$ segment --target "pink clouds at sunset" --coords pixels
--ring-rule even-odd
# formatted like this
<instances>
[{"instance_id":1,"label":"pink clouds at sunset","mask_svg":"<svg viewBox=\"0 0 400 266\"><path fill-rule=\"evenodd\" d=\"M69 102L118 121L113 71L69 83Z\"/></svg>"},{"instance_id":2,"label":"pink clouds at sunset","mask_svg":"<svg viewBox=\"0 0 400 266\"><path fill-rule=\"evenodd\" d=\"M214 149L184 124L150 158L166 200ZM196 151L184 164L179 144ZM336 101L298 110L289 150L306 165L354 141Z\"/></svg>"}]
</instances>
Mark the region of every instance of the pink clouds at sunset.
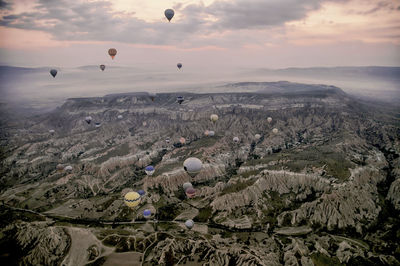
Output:
<instances>
[{"instance_id":1,"label":"pink clouds at sunset","mask_svg":"<svg viewBox=\"0 0 400 266\"><path fill-rule=\"evenodd\" d=\"M90 64L96 60L96 54L87 51L102 51L111 45L126 50L124 58L120 58L121 62L130 65L156 61L161 58L169 58L171 53L191 58L193 64L204 64L204 58L211 58L214 64L273 67L325 65L400 65L400 1L390 0L375 1L371 0L294 0L170 1L96 1L81 0L77 1L57 0L50 1L42 0L33 1L23 0L0 0L0 46L1 64L46 65L54 64L55 57L71 66ZM176 15L170 24L163 16L164 10L171 7L175 9ZM71 54L76 54L82 61L73 61L69 58ZM210 56L204 56L208 51Z\"/></svg>"}]
</instances>

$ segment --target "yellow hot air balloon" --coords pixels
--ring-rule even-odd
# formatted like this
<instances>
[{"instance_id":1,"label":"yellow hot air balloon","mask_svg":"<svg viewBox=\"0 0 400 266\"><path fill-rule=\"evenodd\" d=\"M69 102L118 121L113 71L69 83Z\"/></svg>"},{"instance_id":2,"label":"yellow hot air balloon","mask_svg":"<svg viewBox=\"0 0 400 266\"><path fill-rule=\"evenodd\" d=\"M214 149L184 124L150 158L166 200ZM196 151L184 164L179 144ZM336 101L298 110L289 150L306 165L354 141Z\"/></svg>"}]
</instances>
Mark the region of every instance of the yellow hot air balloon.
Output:
<instances>
[{"instance_id":1,"label":"yellow hot air balloon","mask_svg":"<svg viewBox=\"0 0 400 266\"><path fill-rule=\"evenodd\" d=\"M140 199L140 194L136 193L138 192L128 192L124 197L124 202L128 207L133 208L139 205L141 198Z\"/></svg>"}]
</instances>

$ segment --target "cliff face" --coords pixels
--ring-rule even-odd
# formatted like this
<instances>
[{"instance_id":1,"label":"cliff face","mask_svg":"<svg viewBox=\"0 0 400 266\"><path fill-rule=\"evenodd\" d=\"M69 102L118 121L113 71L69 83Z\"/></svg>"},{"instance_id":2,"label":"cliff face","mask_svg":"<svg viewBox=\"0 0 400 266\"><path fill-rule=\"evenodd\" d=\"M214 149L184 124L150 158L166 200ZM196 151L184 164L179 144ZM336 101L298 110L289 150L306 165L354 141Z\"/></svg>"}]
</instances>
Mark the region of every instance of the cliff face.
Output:
<instances>
[{"instance_id":1,"label":"cliff face","mask_svg":"<svg viewBox=\"0 0 400 266\"><path fill-rule=\"evenodd\" d=\"M97 230L95 236L90 235L87 245L92 261L105 259L112 250L102 253L101 243L113 246L118 250L143 253L145 262L163 264L172 259L174 263L197 260L207 265L277 265L281 263L311 265L327 258L333 263L354 262L398 261L399 255L394 246L395 240L386 235L396 235L399 206L399 170L400 132L397 120L375 106L366 106L349 97L336 87L280 83L244 83L227 86L256 87L259 93L183 94L185 100L180 106L176 101L177 94L158 94L153 102L149 95L144 93L113 95L95 98L71 99L55 111L26 121L24 128L14 128L2 153L0 199L12 210L40 212L51 221L71 224L88 223ZM45 228L7 217L17 231L15 239L25 252L21 259L27 263L54 264L63 259L69 263L77 262L78 250L68 251L69 239L80 240L73 229L66 231L58 224ZM140 189L147 191L138 207L132 211L123 204L123 194ZM203 170L193 178L183 170L183 161L189 157L198 157L203 163ZM196 197L188 200L182 188L184 182L191 182L196 191ZM180 221L189 217L195 220L194 231L187 232ZM152 218L160 223L149 222L142 226L144 209L152 210ZM102 230L109 224L129 228L128 232ZM143 170L148 165L155 165L155 173L148 177ZM213 124L208 117L215 112L220 119ZM212 137L204 136L204 130L213 130L216 134ZM71 166L73 170L57 170L57 165ZM359 241L375 248L372 253ZM384 248L378 248L384 240L390 243ZM89 125L84 119L87 115L93 118ZM179 144L180 137L186 138L186 145ZM234 136L240 137L239 144L232 141ZM42 243L37 248L32 246L33 242ZM348 232L349 238L338 237ZM46 258L50 251L56 255ZM272 122L267 122L267 117L272 117ZM184 236L190 241L181 241Z\"/></svg>"}]
</instances>

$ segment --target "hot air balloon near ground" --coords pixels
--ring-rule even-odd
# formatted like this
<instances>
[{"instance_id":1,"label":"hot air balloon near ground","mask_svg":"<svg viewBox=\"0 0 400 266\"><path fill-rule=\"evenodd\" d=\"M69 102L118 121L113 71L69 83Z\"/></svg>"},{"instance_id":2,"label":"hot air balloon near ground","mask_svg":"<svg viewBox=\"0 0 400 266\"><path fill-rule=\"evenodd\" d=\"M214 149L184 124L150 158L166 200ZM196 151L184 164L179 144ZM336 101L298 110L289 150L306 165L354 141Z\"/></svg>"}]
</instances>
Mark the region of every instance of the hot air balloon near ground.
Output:
<instances>
[{"instance_id":1,"label":"hot air balloon near ground","mask_svg":"<svg viewBox=\"0 0 400 266\"><path fill-rule=\"evenodd\" d=\"M101 64L103 65L100 65L100 68L103 72L105 69L105 65Z\"/></svg>"},{"instance_id":2,"label":"hot air balloon near ground","mask_svg":"<svg viewBox=\"0 0 400 266\"><path fill-rule=\"evenodd\" d=\"M73 170L73 167L69 165L65 167L64 170L70 172Z\"/></svg>"},{"instance_id":3,"label":"hot air balloon near ground","mask_svg":"<svg viewBox=\"0 0 400 266\"><path fill-rule=\"evenodd\" d=\"M177 65L178 69L181 69L182 67L182 63L178 63Z\"/></svg>"},{"instance_id":4,"label":"hot air balloon near ground","mask_svg":"<svg viewBox=\"0 0 400 266\"><path fill-rule=\"evenodd\" d=\"M139 194L136 192L128 192L124 197L124 202L128 207L133 208L139 205L141 199Z\"/></svg>"},{"instance_id":5,"label":"hot air balloon near ground","mask_svg":"<svg viewBox=\"0 0 400 266\"><path fill-rule=\"evenodd\" d=\"M233 140L234 143L239 143L240 139L238 137L234 137Z\"/></svg>"},{"instance_id":6,"label":"hot air balloon near ground","mask_svg":"<svg viewBox=\"0 0 400 266\"><path fill-rule=\"evenodd\" d=\"M192 229L194 225L194 224L193 220L190 219L185 222L185 226L189 229Z\"/></svg>"},{"instance_id":7,"label":"hot air balloon near ground","mask_svg":"<svg viewBox=\"0 0 400 266\"><path fill-rule=\"evenodd\" d=\"M49 131L50 134L54 134L55 132L56 131L52 129L50 130Z\"/></svg>"},{"instance_id":8,"label":"hot air balloon near ground","mask_svg":"<svg viewBox=\"0 0 400 266\"><path fill-rule=\"evenodd\" d=\"M177 98L177 102L180 104L182 104L184 101L184 97L182 96L178 96Z\"/></svg>"},{"instance_id":9,"label":"hot air balloon near ground","mask_svg":"<svg viewBox=\"0 0 400 266\"><path fill-rule=\"evenodd\" d=\"M268 123L271 123L272 122L272 118L270 117L267 118Z\"/></svg>"},{"instance_id":10,"label":"hot air balloon near ground","mask_svg":"<svg viewBox=\"0 0 400 266\"><path fill-rule=\"evenodd\" d=\"M260 134L255 134L255 139L258 140L262 137L261 136Z\"/></svg>"},{"instance_id":11,"label":"hot air balloon near ground","mask_svg":"<svg viewBox=\"0 0 400 266\"><path fill-rule=\"evenodd\" d=\"M219 115L213 114L210 116L210 120L214 123L218 120L219 117L217 116Z\"/></svg>"},{"instance_id":12,"label":"hot air balloon near ground","mask_svg":"<svg viewBox=\"0 0 400 266\"><path fill-rule=\"evenodd\" d=\"M100 122L96 122L95 125L96 128L98 128L102 125L101 124Z\"/></svg>"},{"instance_id":13,"label":"hot air balloon near ground","mask_svg":"<svg viewBox=\"0 0 400 266\"><path fill-rule=\"evenodd\" d=\"M57 70L56 69L52 69L51 68L50 73L53 77L54 79L57 74Z\"/></svg>"},{"instance_id":14,"label":"hot air balloon near ground","mask_svg":"<svg viewBox=\"0 0 400 266\"><path fill-rule=\"evenodd\" d=\"M179 141L183 146L186 142L186 139L182 137L181 137Z\"/></svg>"},{"instance_id":15,"label":"hot air balloon near ground","mask_svg":"<svg viewBox=\"0 0 400 266\"><path fill-rule=\"evenodd\" d=\"M167 144L171 143L170 142L170 138L168 136L165 141L166 141Z\"/></svg>"},{"instance_id":16,"label":"hot air balloon near ground","mask_svg":"<svg viewBox=\"0 0 400 266\"><path fill-rule=\"evenodd\" d=\"M191 157L187 159L183 162L184 169L190 176L194 178L202 169L203 164L202 163L200 159L193 157Z\"/></svg>"},{"instance_id":17,"label":"hot air balloon near ground","mask_svg":"<svg viewBox=\"0 0 400 266\"><path fill-rule=\"evenodd\" d=\"M112 57L110 58L114 59L115 55L116 57L117 51L115 48L111 48L108 50L108 54Z\"/></svg>"},{"instance_id":18,"label":"hot air balloon near ground","mask_svg":"<svg viewBox=\"0 0 400 266\"><path fill-rule=\"evenodd\" d=\"M117 118L119 119L123 119L123 116L122 115L118 115Z\"/></svg>"},{"instance_id":19,"label":"hot air balloon near ground","mask_svg":"<svg viewBox=\"0 0 400 266\"><path fill-rule=\"evenodd\" d=\"M138 190L137 192L141 197L145 195L146 194L144 190Z\"/></svg>"},{"instance_id":20,"label":"hot air balloon near ground","mask_svg":"<svg viewBox=\"0 0 400 266\"><path fill-rule=\"evenodd\" d=\"M186 195L188 198L192 198L195 197L196 193L196 190L192 187L190 188L189 188L185 191Z\"/></svg>"},{"instance_id":21,"label":"hot air balloon near ground","mask_svg":"<svg viewBox=\"0 0 400 266\"><path fill-rule=\"evenodd\" d=\"M147 209L143 211L143 214L144 218L149 219L151 216L151 211L148 209Z\"/></svg>"},{"instance_id":22,"label":"hot air balloon near ground","mask_svg":"<svg viewBox=\"0 0 400 266\"><path fill-rule=\"evenodd\" d=\"M150 176L154 174L155 170L155 168L154 167L150 165L151 166L147 166L145 169L146 174Z\"/></svg>"},{"instance_id":23,"label":"hot air balloon near ground","mask_svg":"<svg viewBox=\"0 0 400 266\"><path fill-rule=\"evenodd\" d=\"M164 13L166 18L167 18L169 22L170 22L174 15L174 10L170 9L166 9Z\"/></svg>"},{"instance_id":24,"label":"hot air balloon near ground","mask_svg":"<svg viewBox=\"0 0 400 266\"><path fill-rule=\"evenodd\" d=\"M215 136L215 132L213 131L209 131L209 132L208 136L212 137Z\"/></svg>"},{"instance_id":25,"label":"hot air balloon near ground","mask_svg":"<svg viewBox=\"0 0 400 266\"><path fill-rule=\"evenodd\" d=\"M62 164L58 164L56 167L57 171L59 171L59 172L64 170L64 166Z\"/></svg>"},{"instance_id":26,"label":"hot air balloon near ground","mask_svg":"<svg viewBox=\"0 0 400 266\"><path fill-rule=\"evenodd\" d=\"M186 192L186 190L193 187L191 183L189 182L187 182L182 185L184 191Z\"/></svg>"},{"instance_id":27,"label":"hot air balloon near ground","mask_svg":"<svg viewBox=\"0 0 400 266\"><path fill-rule=\"evenodd\" d=\"M276 128L275 128L271 131L275 134L278 134L279 130Z\"/></svg>"},{"instance_id":28,"label":"hot air balloon near ground","mask_svg":"<svg viewBox=\"0 0 400 266\"><path fill-rule=\"evenodd\" d=\"M209 136L209 130L206 130L204 133L205 136Z\"/></svg>"},{"instance_id":29,"label":"hot air balloon near ground","mask_svg":"<svg viewBox=\"0 0 400 266\"><path fill-rule=\"evenodd\" d=\"M85 120L89 125L91 123L92 119L92 117L91 116L87 116L86 118L85 116Z\"/></svg>"}]
</instances>

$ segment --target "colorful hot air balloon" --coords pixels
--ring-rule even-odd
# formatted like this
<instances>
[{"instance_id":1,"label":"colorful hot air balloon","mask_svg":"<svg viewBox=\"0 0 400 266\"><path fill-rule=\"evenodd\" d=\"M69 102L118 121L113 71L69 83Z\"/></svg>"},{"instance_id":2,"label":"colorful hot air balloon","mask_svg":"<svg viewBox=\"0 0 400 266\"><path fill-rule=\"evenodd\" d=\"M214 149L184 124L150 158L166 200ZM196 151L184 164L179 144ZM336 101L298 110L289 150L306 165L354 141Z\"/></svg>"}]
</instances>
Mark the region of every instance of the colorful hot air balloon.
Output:
<instances>
[{"instance_id":1,"label":"colorful hot air balloon","mask_svg":"<svg viewBox=\"0 0 400 266\"><path fill-rule=\"evenodd\" d=\"M166 18L167 18L169 22L170 22L174 15L174 10L170 9L166 9L164 13Z\"/></svg>"},{"instance_id":2,"label":"colorful hot air balloon","mask_svg":"<svg viewBox=\"0 0 400 266\"><path fill-rule=\"evenodd\" d=\"M155 173L155 168L154 167L150 165L151 166L147 166L145 169L146 174L150 176L153 175L154 171Z\"/></svg>"},{"instance_id":3,"label":"colorful hot air balloon","mask_svg":"<svg viewBox=\"0 0 400 266\"><path fill-rule=\"evenodd\" d=\"M202 167L203 165L200 159L193 157L189 157L191 158L186 159L183 164L185 172L186 171L193 179L202 169Z\"/></svg>"},{"instance_id":4,"label":"colorful hot air balloon","mask_svg":"<svg viewBox=\"0 0 400 266\"><path fill-rule=\"evenodd\" d=\"M179 141L183 146L186 142L186 139L182 137L181 137Z\"/></svg>"},{"instance_id":5,"label":"colorful hot air balloon","mask_svg":"<svg viewBox=\"0 0 400 266\"><path fill-rule=\"evenodd\" d=\"M189 229L192 229L194 225L194 221L190 219L185 222L185 226Z\"/></svg>"},{"instance_id":6,"label":"colorful hot air balloon","mask_svg":"<svg viewBox=\"0 0 400 266\"><path fill-rule=\"evenodd\" d=\"M234 137L233 140L234 143L239 143L240 139L238 137Z\"/></svg>"},{"instance_id":7,"label":"colorful hot air balloon","mask_svg":"<svg viewBox=\"0 0 400 266\"><path fill-rule=\"evenodd\" d=\"M275 128L271 131L275 134L278 134L279 130L276 128Z\"/></svg>"},{"instance_id":8,"label":"colorful hot air balloon","mask_svg":"<svg viewBox=\"0 0 400 266\"><path fill-rule=\"evenodd\" d=\"M210 116L210 120L214 123L218 120L219 117L217 116L219 115L213 114Z\"/></svg>"},{"instance_id":9,"label":"colorful hot air balloon","mask_svg":"<svg viewBox=\"0 0 400 266\"><path fill-rule=\"evenodd\" d=\"M267 120L268 123L271 123L272 122L272 118L270 117L268 117Z\"/></svg>"},{"instance_id":10,"label":"colorful hot air balloon","mask_svg":"<svg viewBox=\"0 0 400 266\"><path fill-rule=\"evenodd\" d=\"M177 65L178 69L181 69L182 67L182 63L178 63Z\"/></svg>"},{"instance_id":11,"label":"colorful hot air balloon","mask_svg":"<svg viewBox=\"0 0 400 266\"><path fill-rule=\"evenodd\" d=\"M103 63L101 66L100 64L100 68L103 72L105 69L105 65Z\"/></svg>"},{"instance_id":12,"label":"colorful hot air balloon","mask_svg":"<svg viewBox=\"0 0 400 266\"><path fill-rule=\"evenodd\" d=\"M117 51L115 48L111 48L108 50L108 54L112 57L110 58L114 59L115 55L116 57Z\"/></svg>"},{"instance_id":13,"label":"colorful hot air balloon","mask_svg":"<svg viewBox=\"0 0 400 266\"><path fill-rule=\"evenodd\" d=\"M56 76L58 71L56 69L52 69L51 68L50 73L53 77L54 79L55 77Z\"/></svg>"},{"instance_id":14,"label":"colorful hot air balloon","mask_svg":"<svg viewBox=\"0 0 400 266\"><path fill-rule=\"evenodd\" d=\"M195 197L196 193L196 190L192 187L190 188L189 188L185 191L186 195L188 198L192 198Z\"/></svg>"},{"instance_id":15,"label":"colorful hot air balloon","mask_svg":"<svg viewBox=\"0 0 400 266\"><path fill-rule=\"evenodd\" d=\"M206 130L204 133L205 136L209 136L209 130Z\"/></svg>"},{"instance_id":16,"label":"colorful hot air balloon","mask_svg":"<svg viewBox=\"0 0 400 266\"><path fill-rule=\"evenodd\" d=\"M147 193L143 190L138 190L137 192L141 197L145 195Z\"/></svg>"},{"instance_id":17,"label":"colorful hot air balloon","mask_svg":"<svg viewBox=\"0 0 400 266\"><path fill-rule=\"evenodd\" d=\"M147 209L143 211L143 214L144 218L149 219L151 216L151 211L148 209Z\"/></svg>"},{"instance_id":18,"label":"colorful hot air balloon","mask_svg":"<svg viewBox=\"0 0 400 266\"><path fill-rule=\"evenodd\" d=\"M124 197L124 202L128 207L133 208L139 205L141 199L139 194L136 192L128 192Z\"/></svg>"}]
</instances>

